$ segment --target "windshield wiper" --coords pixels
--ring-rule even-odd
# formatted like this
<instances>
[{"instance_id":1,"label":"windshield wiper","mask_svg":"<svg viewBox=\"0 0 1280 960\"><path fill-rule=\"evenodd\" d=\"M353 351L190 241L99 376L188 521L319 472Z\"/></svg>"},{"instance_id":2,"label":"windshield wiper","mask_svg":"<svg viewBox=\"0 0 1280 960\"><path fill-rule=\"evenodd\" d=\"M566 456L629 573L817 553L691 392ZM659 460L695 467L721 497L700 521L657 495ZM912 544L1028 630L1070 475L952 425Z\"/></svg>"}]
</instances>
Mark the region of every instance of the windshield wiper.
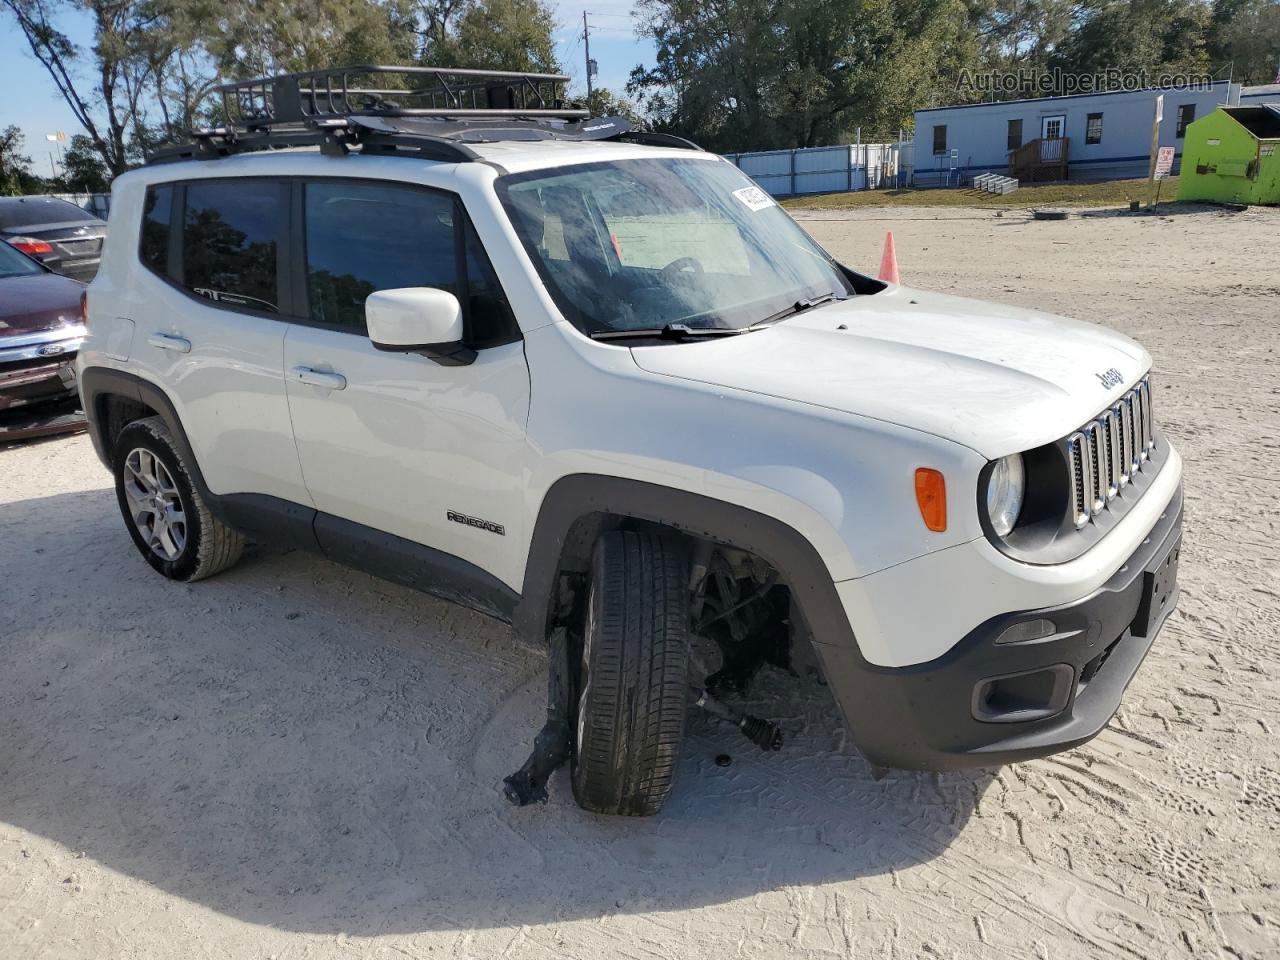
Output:
<instances>
[{"instance_id":1,"label":"windshield wiper","mask_svg":"<svg viewBox=\"0 0 1280 960\"><path fill-rule=\"evenodd\" d=\"M711 337L732 336L750 332L753 328L727 328L693 327L680 323L669 323L661 328L597 331L588 335L593 339L605 341L625 339L658 339L682 341Z\"/></svg>"},{"instance_id":2,"label":"windshield wiper","mask_svg":"<svg viewBox=\"0 0 1280 960\"><path fill-rule=\"evenodd\" d=\"M794 315L831 302L843 301L849 298L832 293L810 298L802 298L796 301L792 305L766 317L744 329L748 331L755 330L787 318Z\"/></svg>"}]
</instances>

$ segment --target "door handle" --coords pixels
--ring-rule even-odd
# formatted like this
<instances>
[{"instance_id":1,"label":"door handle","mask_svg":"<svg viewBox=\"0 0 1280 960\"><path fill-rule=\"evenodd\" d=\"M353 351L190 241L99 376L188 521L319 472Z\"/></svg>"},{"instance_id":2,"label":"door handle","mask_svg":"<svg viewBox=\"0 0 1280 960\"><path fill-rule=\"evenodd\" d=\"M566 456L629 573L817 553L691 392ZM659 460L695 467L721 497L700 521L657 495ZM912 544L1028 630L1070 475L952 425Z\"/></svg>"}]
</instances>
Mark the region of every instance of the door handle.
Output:
<instances>
[{"instance_id":1,"label":"door handle","mask_svg":"<svg viewBox=\"0 0 1280 960\"><path fill-rule=\"evenodd\" d=\"M291 372L292 378L298 382L333 390L343 390L347 384L346 378L338 373L322 371L304 366L293 367Z\"/></svg>"},{"instance_id":2,"label":"door handle","mask_svg":"<svg viewBox=\"0 0 1280 960\"><path fill-rule=\"evenodd\" d=\"M166 334L157 332L152 334L148 339L149 344L158 348L177 352L185 354L190 352L192 348L191 341L180 336Z\"/></svg>"}]
</instances>

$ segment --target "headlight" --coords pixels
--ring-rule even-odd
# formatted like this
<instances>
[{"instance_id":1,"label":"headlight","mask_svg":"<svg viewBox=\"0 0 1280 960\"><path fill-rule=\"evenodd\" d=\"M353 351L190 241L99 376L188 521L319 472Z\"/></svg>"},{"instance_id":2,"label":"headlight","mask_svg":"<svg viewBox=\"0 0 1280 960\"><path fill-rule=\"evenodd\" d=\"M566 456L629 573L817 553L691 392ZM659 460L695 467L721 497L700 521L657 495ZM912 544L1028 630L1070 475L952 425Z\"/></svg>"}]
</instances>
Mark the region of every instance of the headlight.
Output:
<instances>
[{"instance_id":1,"label":"headlight","mask_svg":"<svg viewBox=\"0 0 1280 960\"><path fill-rule=\"evenodd\" d=\"M1012 531L1022 507L1025 491L1025 475L1022 454L1014 454L996 461L988 477L986 502L988 513L992 527L999 536L1006 536Z\"/></svg>"}]
</instances>

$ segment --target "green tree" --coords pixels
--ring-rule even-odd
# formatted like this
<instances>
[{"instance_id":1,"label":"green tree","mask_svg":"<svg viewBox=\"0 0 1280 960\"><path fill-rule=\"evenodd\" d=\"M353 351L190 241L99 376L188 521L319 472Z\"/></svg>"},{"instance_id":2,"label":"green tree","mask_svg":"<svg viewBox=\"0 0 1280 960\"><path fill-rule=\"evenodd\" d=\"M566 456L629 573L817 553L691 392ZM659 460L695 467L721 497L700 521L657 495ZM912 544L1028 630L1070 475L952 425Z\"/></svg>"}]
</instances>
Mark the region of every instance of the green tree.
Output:
<instances>
[{"instance_id":1,"label":"green tree","mask_svg":"<svg viewBox=\"0 0 1280 960\"><path fill-rule=\"evenodd\" d=\"M955 80L946 75L976 56L969 8L958 0L641 0L640 30L658 46L655 69L633 71L627 92L641 98L657 129L687 135L714 149L807 147L841 140L856 126L885 133L910 122L912 111Z\"/></svg>"},{"instance_id":2,"label":"green tree","mask_svg":"<svg viewBox=\"0 0 1280 960\"><path fill-rule=\"evenodd\" d=\"M1211 30L1210 9L1198 0L1084 0L1076 11L1074 29L1053 52L1051 64L1066 73L1093 74L1112 69L1133 73L1144 71L1150 76L1180 72L1208 72L1210 65L1207 44Z\"/></svg>"},{"instance_id":3,"label":"green tree","mask_svg":"<svg viewBox=\"0 0 1280 960\"><path fill-rule=\"evenodd\" d=\"M17 125L9 125L0 131L0 195L21 195L26 192L26 185L32 177L31 170L32 160L24 151L25 137Z\"/></svg>"},{"instance_id":4,"label":"green tree","mask_svg":"<svg viewBox=\"0 0 1280 960\"><path fill-rule=\"evenodd\" d=\"M555 28L554 14L550 6L540 0L474 0L452 11L454 23L441 40L429 41L423 52L423 61L427 65L552 73L560 73L561 67L556 56L552 34Z\"/></svg>"},{"instance_id":5,"label":"green tree","mask_svg":"<svg viewBox=\"0 0 1280 960\"><path fill-rule=\"evenodd\" d=\"M595 88L589 98L585 95L569 99L568 103L570 107L588 110L593 117L621 116L628 120L638 129L647 129L647 121L633 102L625 98L619 97L607 88Z\"/></svg>"},{"instance_id":6,"label":"green tree","mask_svg":"<svg viewBox=\"0 0 1280 960\"><path fill-rule=\"evenodd\" d=\"M193 27L221 71L229 77L244 79L348 64L409 62L413 59L418 34L409 0L316 0L302 5L295 0L191 0L198 5L192 12Z\"/></svg>"},{"instance_id":7,"label":"green tree","mask_svg":"<svg viewBox=\"0 0 1280 960\"><path fill-rule=\"evenodd\" d=\"M94 148L91 140L85 135L77 134L72 137L70 144L63 157L63 174L60 180L63 187L70 192L102 193L108 191L110 187L110 178L100 156Z\"/></svg>"},{"instance_id":8,"label":"green tree","mask_svg":"<svg viewBox=\"0 0 1280 960\"><path fill-rule=\"evenodd\" d=\"M130 140L141 135L145 127L146 100L156 81L157 71L173 54L177 44L169 29L174 0L0 0L0 4L12 15L37 61L45 68L111 176L124 171L130 165ZM87 50L75 44L60 26L61 19L74 12L88 17L93 27L93 43Z\"/></svg>"},{"instance_id":9,"label":"green tree","mask_svg":"<svg viewBox=\"0 0 1280 960\"><path fill-rule=\"evenodd\" d=\"M1275 81L1280 73L1280 0L1219 0L1213 6L1212 34L1209 44L1210 54L1215 70L1222 76L1230 75L1237 81L1249 84L1266 84Z\"/></svg>"}]
</instances>

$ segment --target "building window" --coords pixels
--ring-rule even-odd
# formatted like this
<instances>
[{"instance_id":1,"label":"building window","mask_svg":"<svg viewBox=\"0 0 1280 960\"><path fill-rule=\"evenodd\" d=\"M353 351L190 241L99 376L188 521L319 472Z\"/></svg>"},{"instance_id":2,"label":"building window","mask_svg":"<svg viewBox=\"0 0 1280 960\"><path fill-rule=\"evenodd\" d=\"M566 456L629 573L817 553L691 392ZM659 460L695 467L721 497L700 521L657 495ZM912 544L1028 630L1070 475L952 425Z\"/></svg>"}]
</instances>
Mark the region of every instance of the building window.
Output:
<instances>
[{"instance_id":1,"label":"building window","mask_svg":"<svg viewBox=\"0 0 1280 960\"><path fill-rule=\"evenodd\" d=\"M1091 113L1087 115L1086 136L1085 140L1086 144L1101 144L1103 126L1103 113Z\"/></svg>"},{"instance_id":2,"label":"building window","mask_svg":"<svg viewBox=\"0 0 1280 960\"><path fill-rule=\"evenodd\" d=\"M1184 137L1188 125L1194 121L1195 117L1195 104L1181 104L1178 109L1175 137L1180 139Z\"/></svg>"},{"instance_id":3,"label":"building window","mask_svg":"<svg viewBox=\"0 0 1280 960\"><path fill-rule=\"evenodd\" d=\"M1008 121L1007 144L1007 151L1013 151L1022 146L1023 124L1022 119L1012 119Z\"/></svg>"},{"instance_id":4,"label":"building window","mask_svg":"<svg viewBox=\"0 0 1280 960\"><path fill-rule=\"evenodd\" d=\"M933 155L944 155L947 151L947 127L944 125L935 125L933 128Z\"/></svg>"}]
</instances>

